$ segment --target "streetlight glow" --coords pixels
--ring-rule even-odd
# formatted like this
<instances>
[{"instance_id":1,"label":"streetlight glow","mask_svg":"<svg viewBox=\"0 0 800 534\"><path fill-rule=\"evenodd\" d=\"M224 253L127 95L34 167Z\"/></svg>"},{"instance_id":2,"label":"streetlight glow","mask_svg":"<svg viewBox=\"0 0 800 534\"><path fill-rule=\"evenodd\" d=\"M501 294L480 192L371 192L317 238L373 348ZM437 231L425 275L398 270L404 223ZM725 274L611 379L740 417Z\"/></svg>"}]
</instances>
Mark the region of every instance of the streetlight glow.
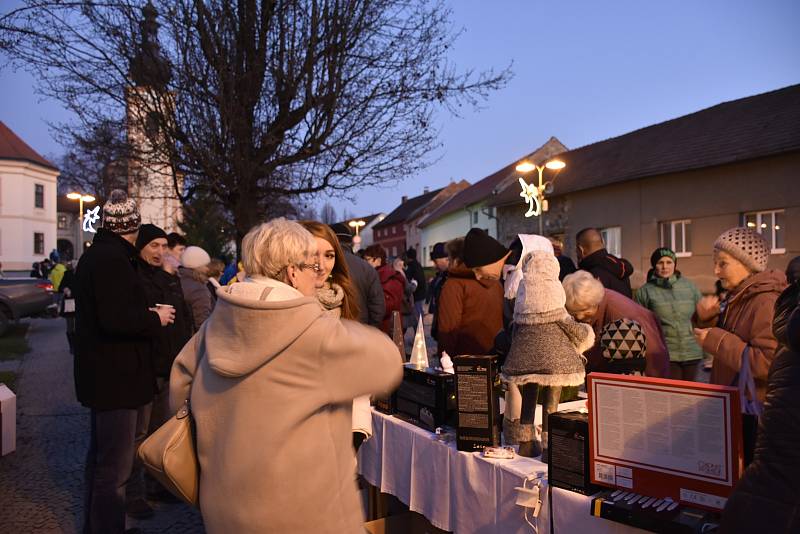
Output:
<instances>
[{"instance_id":1,"label":"streetlight glow","mask_svg":"<svg viewBox=\"0 0 800 534\"><path fill-rule=\"evenodd\" d=\"M515 170L522 173L527 173L535 169L536 169L536 165L533 164L527 161L523 161L515 167Z\"/></svg>"},{"instance_id":2,"label":"streetlight glow","mask_svg":"<svg viewBox=\"0 0 800 534\"><path fill-rule=\"evenodd\" d=\"M557 159L555 160L548 161L545 165L548 169L554 170L558 170L562 169L567 165L562 161Z\"/></svg>"},{"instance_id":3,"label":"streetlight glow","mask_svg":"<svg viewBox=\"0 0 800 534\"><path fill-rule=\"evenodd\" d=\"M84 196L79 193L75 192L71 192L66 195L68 199L75 200L79 200Z\"/></svg>"}]
</instances>

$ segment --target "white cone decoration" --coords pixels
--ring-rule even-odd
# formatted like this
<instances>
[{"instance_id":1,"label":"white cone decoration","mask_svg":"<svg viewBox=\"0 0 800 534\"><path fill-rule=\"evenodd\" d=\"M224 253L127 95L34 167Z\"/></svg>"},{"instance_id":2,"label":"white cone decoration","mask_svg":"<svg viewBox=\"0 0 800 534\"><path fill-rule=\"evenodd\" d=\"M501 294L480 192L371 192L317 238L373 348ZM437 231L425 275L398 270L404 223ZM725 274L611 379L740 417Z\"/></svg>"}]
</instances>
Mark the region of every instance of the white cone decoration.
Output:
<instances>
[{"instance_id":1,"label":"white cone decoration","mask_svg":"<svg viewBox=\"0 0 800 534\"><path fill-rule=\"evenodd\" d=\"M454 366L452 360L446 351L442 351L440 359L441 366L444 373L454 374Z\"/></svg>"},{"instance_id":2,"label":"white cone decoration","mask_svg":"<svg viewBox=\"0 0 800 534\"><path fill-rule=\"evenodd\" d=\"M419 368L425 369L429 366L422 315L420 315L410 359L410 363Z\"/></svg>"}]
</instances>

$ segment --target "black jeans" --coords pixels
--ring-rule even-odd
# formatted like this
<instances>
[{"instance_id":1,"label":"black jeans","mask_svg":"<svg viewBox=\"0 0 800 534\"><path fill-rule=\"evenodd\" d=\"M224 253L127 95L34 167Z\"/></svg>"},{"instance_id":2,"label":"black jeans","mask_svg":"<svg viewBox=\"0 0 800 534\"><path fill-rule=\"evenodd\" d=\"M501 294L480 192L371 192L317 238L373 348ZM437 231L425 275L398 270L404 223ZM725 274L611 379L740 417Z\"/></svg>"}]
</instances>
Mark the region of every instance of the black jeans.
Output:
<instances>
[{"instance_id":1,"label":"black jeans","mask_svg":"<svg viewBox=\"0 0 800 534\"><path fill-rule=\"evenodd\" d=\"M125 531L125 484L130 476L135 452L135 441L138 413L137 409L91 410L91 436L85 471L84 534L96 533L121 534Z\"/></svg>"}]
</instances>

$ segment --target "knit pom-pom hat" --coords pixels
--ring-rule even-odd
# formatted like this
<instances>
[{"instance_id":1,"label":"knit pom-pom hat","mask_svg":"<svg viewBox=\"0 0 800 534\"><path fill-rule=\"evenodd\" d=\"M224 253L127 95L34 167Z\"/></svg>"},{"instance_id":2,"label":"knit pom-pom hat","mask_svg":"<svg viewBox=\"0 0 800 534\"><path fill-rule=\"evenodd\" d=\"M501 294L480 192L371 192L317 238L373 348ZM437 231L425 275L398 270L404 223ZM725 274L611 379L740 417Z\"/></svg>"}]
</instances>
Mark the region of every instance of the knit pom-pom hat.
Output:
<instances>
[{"instance_id":1,"label":"knit pom-pom hat","mask_svg":"<svg viewBox=\"0 0 800 534\"><path fill-rule=\"evenodd\" d=\"M766 241L759 233L749 228L743 227L736 227L726 231L718 237L714 244L714 249L720 251L724 251L742 263L746 268L752 272L762 272L766 269L770 251Z\"/></svg>"},{"instance_id":2,"label":"knit pom-pom hat","mask_svg":"<svg viewBox=\"0 0 800 534\"><path fill-rule=\"evenodd\" d=\"M541 251L534 251L524 259L522 268L523 272L523 279L519 286L514 311L514 321L521 324L540 324L560 320L566 317L567 313L564 307L566 300L565 292L559 278L560 267L558 261L551 252Z\"/></svg>"},{"instance_id":3,"label":"knit pom-pom hat","mask_svg":"<svg viewBox=\"0 0 800 534\"><path fill-rule=\"evenodd\" d=\"M103 207L103 227L108 230L121 235L133 233L139 230L141 219L137 206L134 200L130 199L125 191L118 189L114 189L111 193L108 200Z\"/></svg>"}]
</instances>

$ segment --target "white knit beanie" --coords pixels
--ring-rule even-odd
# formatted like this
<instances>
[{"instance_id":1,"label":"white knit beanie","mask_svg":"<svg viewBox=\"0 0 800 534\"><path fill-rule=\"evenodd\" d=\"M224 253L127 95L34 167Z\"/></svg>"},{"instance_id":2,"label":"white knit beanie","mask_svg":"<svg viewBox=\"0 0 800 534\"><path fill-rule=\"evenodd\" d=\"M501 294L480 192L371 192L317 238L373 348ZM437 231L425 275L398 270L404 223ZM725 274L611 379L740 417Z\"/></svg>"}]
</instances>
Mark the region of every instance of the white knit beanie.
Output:
<instances>
[{"instance_id":1,"label":"white knit beanie","mask_svg":"<svg viewBox=\"0 0 800 534\"><path fill-rule=\"evenodd\" d=\"M208 253L200 247L196 246L188 246L181 255L181 265L187 268L193 269L205 266L210 263L211 259Z\"/></svg>"},{"instance_id":2,"label":"white knit beanie","mask_svg":"<svg viewBox=\"0 0 800 534\"><path fill-rule=\"evenodd\" d=\"M739 261L752 272L763 272L767 267L770 251L766 241L761 234L747 227L736 227L726 231L718 237L714 244L714 249L726 252Z\"/></svg>"},{"instance_id":3,"label":"white knit beanie","mask_svg":"<svg viewBox=\"0 0 800 534\"><path fill-rule=\"evenodd\" d=\"M524 274L523 280L519 287L514 309L515 321L528 324L533 324L561 318L566 312L564 308L566 300L565 292L559 278L560 267L558 261L551 252L541 251L534 251L525 259L522 267ZM537 317L543 321L536 320Z\"/></svg>"}]
</instances>

